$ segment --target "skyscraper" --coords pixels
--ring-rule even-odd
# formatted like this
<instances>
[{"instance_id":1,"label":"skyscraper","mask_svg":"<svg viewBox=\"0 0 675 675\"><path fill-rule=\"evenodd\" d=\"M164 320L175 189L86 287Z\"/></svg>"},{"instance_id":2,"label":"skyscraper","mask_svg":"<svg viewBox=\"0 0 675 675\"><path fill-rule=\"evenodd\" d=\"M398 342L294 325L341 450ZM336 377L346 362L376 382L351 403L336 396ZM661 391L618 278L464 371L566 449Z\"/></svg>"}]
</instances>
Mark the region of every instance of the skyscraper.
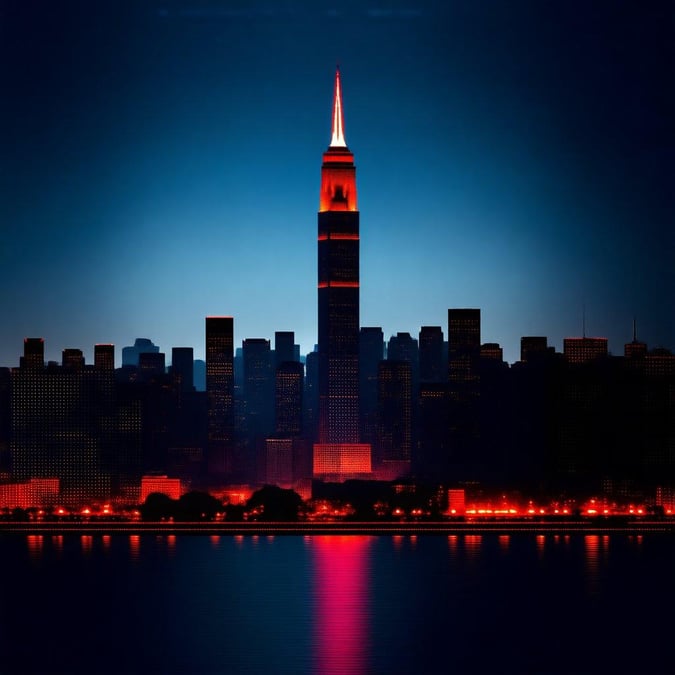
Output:
<instances>
[{"instance_id":1,"label":"skyscraper","mask_svg":"<svg viewBox=\"0 0 675 675\"><path fill-rule=\"evenodd\" d=\"M467 395L471 397L477 394L477 382L478 376L477 367L480 354L480 309L461 309L448 309L448 330L449 352L448 356L449 368L449 378L452 392Z\"/></svg>"},{"instance_id":2,"label":"skyscraper","mask_svg":"<svg viewBox=\"0 0 675 675\"><path fill-rule=\"evenodd\" d=\"M172 359L171 372L174 380L181 391L186 392L193 391L194 371L194 356L192 347L172 347Z\"/></svg>"},{"instance_id":3,"label":"skyscraper","mask_svg":"<svg viewBox=\"0 0 675 675\"><path fill-rule=\"evenodd\" d=\"M339 477L370 472L370 446L359 443L359 379L358 372L359 350L359 222L354 157L345 142L340 73L338 69L335 78L331 142L322 159L320 205L318 216L318 347L319 369L319 418L318 441L314 449L314 475L335 474Z\"/></svg>"},{"instance_id":4,"label":"skyscraper","mask_svg":"<svg viewBox=\"0 0 675 675\"><path fill-rule=\"evenodd\" d=\"M233 317L206 317L206 384L208 404L208 471L211 476L227 474L233 470L232 461L234 426L234 418L233 321Z\"/></svg>"},{"instance_id":5,"label":"skyscraper","mask_svg":"<svg viewBox=\"0 0 675 675\"><path fill-rule=\"evenodd\" d=\"M96 369L109 371L113 371L115 367L115 350L113 344L96 344L94 348L94 364Z\"/></svg>"}]
</instances>

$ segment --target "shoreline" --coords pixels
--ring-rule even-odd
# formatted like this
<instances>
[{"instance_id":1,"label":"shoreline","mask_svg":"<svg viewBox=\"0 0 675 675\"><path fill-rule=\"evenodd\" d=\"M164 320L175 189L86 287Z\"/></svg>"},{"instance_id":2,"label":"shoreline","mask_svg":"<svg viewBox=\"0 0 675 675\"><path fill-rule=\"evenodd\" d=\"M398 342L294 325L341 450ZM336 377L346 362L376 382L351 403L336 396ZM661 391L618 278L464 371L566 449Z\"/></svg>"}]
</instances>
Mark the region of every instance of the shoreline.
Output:
<instances>
[{"instance_id":1,"label":"shoreline","mask_svg":"<svg viewBox=\"0 0 675 675\"><path fill-rule=\"evenodd\" d=\"M648 533L675 534L675 521L644 520L618 523L590 521L509 521L406 522L329 522L325 523L289 522L109 522L0 522L0 535L90 535L94 534L109 535L113 534L134 535L221 535L226 536L249 535L319 536L390 535L416 535L507 534L641 534Z\"/></svg>"}]
</instances>

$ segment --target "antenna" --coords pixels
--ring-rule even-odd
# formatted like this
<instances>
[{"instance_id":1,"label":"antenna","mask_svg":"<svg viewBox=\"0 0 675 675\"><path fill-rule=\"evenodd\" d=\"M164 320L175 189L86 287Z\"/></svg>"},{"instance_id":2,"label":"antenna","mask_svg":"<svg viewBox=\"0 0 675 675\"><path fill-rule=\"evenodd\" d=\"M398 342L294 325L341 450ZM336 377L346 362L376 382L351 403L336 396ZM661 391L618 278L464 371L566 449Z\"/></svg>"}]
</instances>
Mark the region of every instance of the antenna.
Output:
<instances>
[{"instance_id":1,"label":"antenna","mask_svg":"<svg viewBox=\"0 0 675 675\"><path fill-rule=\"evenodd\" d=\"M585 338L586 336L586 320L585 303L583 303L582 308L582 337Z\"/></svg>"},{"instance_id":2,"label":"antenna","mask_svg":"<svg viewBox=\"0 0 675 675\"><path fill-rule=\"evenodd\" d=\"M634 316L633 319L633 341L634 343L637 342L636 322L636 318Z\"/></svg>"}]
</instances>

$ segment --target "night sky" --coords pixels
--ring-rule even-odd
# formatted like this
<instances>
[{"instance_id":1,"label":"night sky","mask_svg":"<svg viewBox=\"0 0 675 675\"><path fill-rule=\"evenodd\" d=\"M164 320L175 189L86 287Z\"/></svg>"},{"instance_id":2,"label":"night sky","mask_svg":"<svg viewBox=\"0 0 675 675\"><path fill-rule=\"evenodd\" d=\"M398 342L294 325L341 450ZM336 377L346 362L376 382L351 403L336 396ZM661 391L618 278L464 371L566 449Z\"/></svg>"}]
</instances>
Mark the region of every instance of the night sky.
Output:
<instances>
[{"instance_id":1,"label":"night sky","mask_svg":"<svg viewBox=\"0 0 675 675\"><path fill-rule=\"evenodd\" d=\"M90 363L95 342L114 342L120 364L122 347L146 336L170 356L172 346L194 346L196 359L204 357L204 316L234 315L236 346L246 337L273 338L275 330L293 330L304 354L317 342L316 239L321 157L329 142L334 70L341 63L346 141L355 155L361 217L361 326L381 326L387 339L399 330L417 335L421 325L441 325L447 338L447 308L478 307L482 310L482 342L499 342L509 363L518 359L521 335L544 335L560 351L563 337L581 335L584 306L587 335L608 337L610 352L621 354L637 317L638 337L652 346L675 348L675 196L675 6L672 2L449 0L438 2L163 2L38 2L0 0L0 233L0 365L17 366L25 337L45 337L47 358L58 360L64 347L81 348Z\"/></svg>"}]
</instances>

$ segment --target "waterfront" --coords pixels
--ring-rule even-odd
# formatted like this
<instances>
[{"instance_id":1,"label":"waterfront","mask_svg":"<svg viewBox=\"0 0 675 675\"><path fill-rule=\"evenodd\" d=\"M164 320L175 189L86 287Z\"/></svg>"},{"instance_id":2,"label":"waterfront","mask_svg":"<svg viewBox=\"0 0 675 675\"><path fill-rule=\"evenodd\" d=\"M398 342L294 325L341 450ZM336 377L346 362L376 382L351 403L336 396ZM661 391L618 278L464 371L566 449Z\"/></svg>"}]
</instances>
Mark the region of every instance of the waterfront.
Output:
<instances>
[{"instance_id":1,"label":"waterfront","mask_svg":"<svg viewBox=\"0 0 675 675\"><path fill-rule=\"evenodd\" d=\"M35 672L100 673L318 673L673 672L669 643L675 623L667 609L675 599L675 539L670 534L492 533L485 534L341 536L99 534L7 535L0 537L4 578L0 597L3 673Z\"/></svg>"}]
</instances>

